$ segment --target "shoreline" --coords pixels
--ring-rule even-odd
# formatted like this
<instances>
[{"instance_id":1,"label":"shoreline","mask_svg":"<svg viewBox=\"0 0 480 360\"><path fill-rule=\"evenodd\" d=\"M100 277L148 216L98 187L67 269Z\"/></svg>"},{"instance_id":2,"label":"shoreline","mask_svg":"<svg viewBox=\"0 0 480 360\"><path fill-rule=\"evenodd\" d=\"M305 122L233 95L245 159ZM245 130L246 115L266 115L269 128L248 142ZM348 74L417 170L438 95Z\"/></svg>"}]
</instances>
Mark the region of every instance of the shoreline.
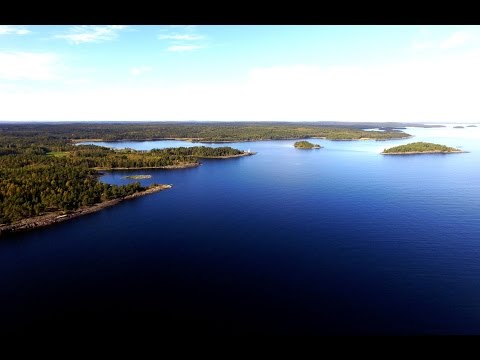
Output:
<instances>
[{"instance_id":1,"label":"shoreline","mask_svg":"<svg viewBox=\"0 0 480 360\"><path fill-rule=\"evenodd\" d=\"M37 228L44 227L58 223L81 216L97 212L109 207L116 205L124 200L128 200L161 191L166 189L170 189L173 185L164 184L150 187L143 191L139 192L120 198L113 199L98 203L91 206L83 207L66 213L59 210L45 213L41 215L31 217L20 220L11 224L0 224L0 239L4 234L32 230ZM203 164L199 162L195 163L187 163L179 165L170 165L158 167L140 167L128 168L124 167L110 168L91 168L97 171L96 176L101 177L100 171L109 171L122 170L126 171L154 169L181 169L197 167ZM257 152L242 152L244 153L233 155L221 156L203 157L206 159L224 159L255 155ZM195 157L201 159L202 157Z\"/></svg>"},{"instance_id":2,"label":"shoreline","mask_svg":"<svg viewBox=\"0 0 480 360\"><path fill-rule=\"evenodd\" d=\"M320 139L332 141L361 141L368 140L379 141L400 140L407 139L415 136L408 134L410 136L400 137L395 137L382 139L376 138L365 138L343 139L331 139L333 138L315 136L309 137L292 138L272 139L265 138L260 139L236 140L228 140L206 141L207 140L201 141L197 141L203 143L209 143L213 144L218 143L241 143L245 142L268 141L276 141L295 140L316 139ZM188 140L176 139L177 140L187 141ZM160 140L167 140L165 139L157 139Z\"/></svg>"},{"instance_id":3,"label":"shoreline","mask_svg":"<svg viewBox=\"0 0 480 360\"><path fill-rule=\"evenodd\" d=\"M326 137L315 137L317 136L309 137L281 138L277 139L265 138L256 139L220 140L204 140L200 138L156 138L134 139L119 139L115 140L95 139L71 139L70 141L75 144L86 142L106 142L110 143L123 142L129 141L130 142L161 141L166 141L170 140L183 141L193 143L218 144L229 143L240 143L249 142L264 141L291 140L314 139L323 139L333 141L356 141L371 140L380 141L397 140L401 140L413 137L413 135L407 134L410 136L399 137L395 137L382 139L374 138L366 138L344 139L330 139Z\"/></svg>"},{"instance_id":4,"label":"shoreline","mask_svg":"<svg viewBox=\"0 0 480 360\"><path fill-rule=\"evenodd\" d=\"M426 154L451 154L464 153L468 153L467 151L463 151L459 150L460 151L428 151L420 152L422 151L410 152L397 152L387 153L383 152L380 154L385 155L407 155Z\"/></svg>"},{"instance_id":5,"label":"shoreline","mask_svg":"<svg viewBox=\"0 0 480 360\"><path fill-rule=\"evenodd\" d=\"M256 152L244 152L240 154L231 155L219 156L205 156L199 157L201 156L190 155L193 157L201 159L222 159L235 158L239 157L256 155L258 153Z\"/></svg>"},{"instance_id":6,"label":"shoreline","mask_svg":"<svg viewBox=\"0 0 480 360\"><path fill-rule=\"evenodd\" d=\"M170 169L180 169L191 168L196 167L202 165L201 163L184 163L186 164L170 165L154 167L125 167L107 168L97 167L91 168L97 171L110 171L121 170L126 171L139 170ZM224 159L241 157L245 156L249 156L257 154L256 152L245 152L241 154L221 156L206 156L202 157L191 155L191 157L201 159Z\"/></svg>"},{"instance_id":7,"label":"shoreline","mask_svg":"<svg viewBox=\"0 0 480 360\"><path fill-rule=\"evenodd\" d=\"M75 144L85 142L126 142L124 141L137 142L154 141L173 140L191 142L199 141L202 139L198 138L156 138L134 139L124 139L108 140L100 138L95 138L93 139L70 139L71 142Z\"/></svg>"},{"instance_id":8,"label":"shoreline","mask_svg":"<svg viewBox=\"0 0 480 360\"><path fill-rule=\"evenodd\" d=\"M144 191L135 193L124 197L105 201L88 207L83 207L66 214L62 211L57 211L48 213L41 215L20 220L10 225L0 225L0 237L4 234L30 230L51 225L58 223L81 216L97 212L109 207L116 205L125 200L129 200L161 191L166 189L170 189L173 185L163 184L148 188Z\"/></svg>"},{"instance_id":9,"label":"shoreline","mask_svg":"<svg viewBox=\"0 0 480 360\"><path fill-rule=\"evenodd\" d=\"M180 169L198 167L196 166L202 165L199 163L184 163L186 164L178 165L171 165L155 167L127 167L105 168L101 168L99 167L91 168L97 171L115 171L117 170L122 171L120 170L127 171L137 170L168 169Z\"/></svg>"},{"instance_id":10,"label":"shoreline","mask_svg":"<svg viewBox=\"0 0 480 360\"><path fill-rule=\"evenodd\" d=\"M408 139L414 137L414 135L407 134L410 136L403 137L387 138L383 139L373 138L367 138L347 139L330 139L323 137L325 138L318 138L320 139L324 139L332 141L376 141L384 141L397 140L401 140Z\"/></svg>"}]
</instances>

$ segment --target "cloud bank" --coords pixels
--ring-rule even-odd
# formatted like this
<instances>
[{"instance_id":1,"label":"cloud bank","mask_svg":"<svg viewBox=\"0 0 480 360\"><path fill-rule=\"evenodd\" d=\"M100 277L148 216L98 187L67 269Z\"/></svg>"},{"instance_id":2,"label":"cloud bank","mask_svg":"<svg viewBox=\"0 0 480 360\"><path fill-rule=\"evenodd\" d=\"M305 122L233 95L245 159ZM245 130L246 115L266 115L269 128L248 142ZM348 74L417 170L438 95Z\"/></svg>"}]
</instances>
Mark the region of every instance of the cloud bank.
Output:
<instances>
[{"instance_id":1,"label":"cloud bank","mask_svg":"<svg viewBox=\"0 0 480 360\"><path fill-rule=\"evenodd\" d=\"M58 34L54 36L54 38L67 40L69 42L73 44L92 43L96 43L108 41L113 40L117 37L119 32L127 27L122 25L96 26L75 26L70 29L67 34Z\"/></svg>"},{"instance_id":2,"label":"cloud bank","mask_svg":"<svg viewBox=\"0 0 480 360\"><path fill-rule=\"evenodd\" d=\"M269 67L252 69L243 80L236 83L194 83L183 86L146 86L142 87L122 86L64 91L50 91L18 93L0 92L0 118L6 120L212 120L219 120L354 121L405 121L438 122L442 121L463 122L480 120L480 109L478 105L480 76L480 51L475 51L466 56L450 58L435 62L419 61L378 66L337 66L327 67L302 65ZM52 74L48 71L54 59L46 56L35 58L41 72L26 71L30 63L26 62L15 71L17 77L26 76L39 79L47 79ZM16 58L0 57L0 69L7 65L17 64ZM0 76L7 76L5 71Z\"/></svg>"}]
</instances>

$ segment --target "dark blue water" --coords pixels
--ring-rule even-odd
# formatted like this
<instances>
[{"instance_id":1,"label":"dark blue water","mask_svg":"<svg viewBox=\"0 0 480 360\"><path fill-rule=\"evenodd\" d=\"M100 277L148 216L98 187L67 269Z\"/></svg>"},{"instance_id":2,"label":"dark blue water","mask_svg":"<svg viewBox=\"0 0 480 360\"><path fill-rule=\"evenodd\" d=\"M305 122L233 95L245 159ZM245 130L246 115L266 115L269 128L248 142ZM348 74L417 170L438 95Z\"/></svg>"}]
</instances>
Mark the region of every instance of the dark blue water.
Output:
<instances>
[{"instance_id":1,"label":"dark blue water","mask_svg":"<svg viewBox=\"0 0 480 360\"><path fill-rule=\"evenodd\" d=\"M135 171L135 174L151 174L153 178L140 181L174 184L172 189L126 202L98 213L31 232L12 235L0 242L0 311L2 331L51 329L68 332L83 329L126 332L147 329L154 332L203 334L480 334L480 128L409 129L416 139L463 147L471 153L445 155L379 156L383 148L414 140L338 142L312 139L326 148L310 151L293 149L294 140L239 143L231 146L259 152L255 156L225 160L203 160L201 166L192 169ZM133 142L109 144L143 149L168 146L187 146L181 142ZM122 178L129 173L119 171L106 174L102 181L121 184L133 181Z\"/></svg>"}]
</instances>

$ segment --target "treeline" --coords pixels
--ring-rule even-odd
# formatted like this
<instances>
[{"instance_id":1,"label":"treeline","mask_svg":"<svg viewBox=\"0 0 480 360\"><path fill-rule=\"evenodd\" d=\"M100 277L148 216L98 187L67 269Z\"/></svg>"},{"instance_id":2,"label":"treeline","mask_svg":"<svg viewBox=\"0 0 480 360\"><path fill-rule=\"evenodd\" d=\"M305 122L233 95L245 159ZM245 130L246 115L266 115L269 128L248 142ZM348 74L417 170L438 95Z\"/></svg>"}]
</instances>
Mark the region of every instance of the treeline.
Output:
<instances>
[{"instance_id":1,"label":"treeline","mask_svg":"<svg viewBox=\"0 0 480 360\"><path fill-rule=\"evenodd\" d=\"M121 186L112 185L99 182L95 171L84 166L73 166L66 160L51 157L48 161L34 162L24 167L20 166L4 168L3 155L0 159L0 224L7 224L25 218L51 211L61 210L65 211L74 210L82 206L92 205L99 202L125 196L145 189L138 183ZM16 155L19 166L23 161L20 155Z\"/></svg>"},{"instance_id":2,"label":"treeline","mask_svg":"<svg viewBox=\"0 0 480 360\"><path fill-rule=\"evenodd\" d=\"M152 151L116 150L92 145L78 146L40 136L14 138L16 137L11 135L0 138L0 224L7 224L26 218L53 211L68 211L108 200L126 196L145 189L138 182L121 186L106 184L98 181L98 173L94 168L120 168L157 167L198 163L198 157L217 157L241 154L241 151L227 147L215 148L203 147L156 149Z\"/></svg>"},{"instance_id":3,"label":"treeline","mask_svg":"<svg viewBox=\"0 0 480 360\"><path fill-rule=\"evenodd\" d=\"M103 169L126 168L160 167L171 166L176 166L188 164L196 164L198 160L189 156L178 154L169 154L165 152L154 152L152 151L146 152L131 150L115 150L91 145L89 146L77 146L74 151L68 152L66 156L72 164L78 165L82 165L88 168L99 168Z\"/></svg>"},{"instance_id":4,"label":"treeline","mask_svg":"<svg viewBox=\"0 0 480 360\"><path fill-rule=\"evenodd\" d=\"M126 168L158 167L191 165L199 163L197 158L208 157L222 157L242 154L242 151L228 147L213 148L204 146L192 147L186 147L159 149L154 149L150 151L137 151L130 149L120 150L116 150L90 145L79 145L74 150L66 154L72 164L77 165L84 165L90 168L100 168L105 169Z\"/></svg>"},{"instance_id":5,"label":"treeline","mask_svg":"<svg viewBox=\"0 0 480 360\"><path fill-rule=\"evenodd\" d=\"M161 149L153 149L152 152L154 154L177 155L182 156L190 156L202 158L203 157L221 157L239 155L243 153L242 151L229 147L217 147L215 148L203 146L196 146L194 147L184 147Z\"/></svg>"},{"instance_id":6,"label":"treeline","mask_svg":"<svg viewBox=\"0 0 480 360\"><path fill-rule=\"evenodd\" d=\"M424 142L416 142L412 143L398 146L386 149L382 152L386 154L391 153L398 153L419 152L457 152L461 150L455 148L444 145Z\"/></svg>"},{"instance_id":7,"label":"treeline","mask_svg":"<svg viewBox=\"0 0 480 360\"><path fill-rule=\"evenodd\" d=\"M176 138L183 139L191 139L195 141L208 141L212 142L233 141L292 139L297 139L313 137L322 137L335 140L352 140L364 138L381 140L405 138L410 136L402 131L391 130L387 131L367 131L357 128L342 126L330 126L305 123L229 123L201 124L189 123L184 124L163 122L165 123L86 123L64 124L0 124L0 136L13 136L23 143L29 143L33 137L40 142L49 143L55 142L60 149L66 141L73 139L101 139L105 141L123 140L168 139Z\"/></svg>"},{"instance_id":8,"label":"treeline","mask_svg":"<svg viewBox=\"0 0 480 360\"><path fill-rule=\"evenodd\" d=\"M320 145L311 143L307 141L299 141L294 143L294 147L297 148L304 149L321 148L321 146Z\"/></svg>"}]
</instances>

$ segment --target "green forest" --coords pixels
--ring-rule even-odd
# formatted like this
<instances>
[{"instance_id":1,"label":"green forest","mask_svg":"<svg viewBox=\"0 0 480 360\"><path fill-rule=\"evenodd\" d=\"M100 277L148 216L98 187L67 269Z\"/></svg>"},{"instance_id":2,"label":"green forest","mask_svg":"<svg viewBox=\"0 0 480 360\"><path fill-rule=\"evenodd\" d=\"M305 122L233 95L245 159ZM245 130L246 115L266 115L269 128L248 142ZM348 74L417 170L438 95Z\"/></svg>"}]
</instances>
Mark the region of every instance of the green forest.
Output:
<instances>
[{"instance_id":1,"label":"green forest","mask_svg":"<svg viewBox=\"0 0 480 360\"><path fill-rule=\"evenodd\" d=\"M203 146L162 149L156 149L146 152L128 149L116 150L90 145L74 145L82 139L95 139L107 141L156 139L187 139L193 141L218 142L281 139L296 139L314 137L323 137L336 140L350 140L364 138L380 140L410 137L402 131L371 132L345 126L336 127L301 123L217 123L213 124L203 123L85 123L0 123L0 224L8 224L22 219L52 211L71 211L83 206L89 206L106 200L118 198L145 190L138 182L122 186L104 184L98 180L98 170L121 168L178 167L198 164L198 159L204 157L225 157L241 155L241 151L227 147L212 148Z\"/></svg>"},{"instance_id":2,"label":"green forest","mask_svg":"<svg viewBox=\"0 0 480 360\"><path fill-rule=\"evenodd\" d=\"M220 123L209 124L201 123L177 123L173 122L151 123L80 123L38 124L0 124L0 136L9 135L27 141L31 138L52 141L56 141L61 144L68 140L96 139L105 141L132 140L181 139L187 139L199 142L249 141L258 140L301 139L316 137L323 137L333 140L353 140L365 138L380 140L408 138L410 135L400 131L391 130L385 131L365 131L358 128L339 126L314 125L306 123Z\"/></svg>"},{"instance_id":3,"label":"green forest","mask_svg":"<svg viewBox=\"0 0 480 360\"><path fill-rule=\"evenodd\" d=\"M460 150L455 148L446 146L445 145L423 142L409 143L411 144L402 145L383 150L383 154L398 153L411 153L434 152L442 152L446 153L451 152L459 152Z\"/></svg>"},{"instance_id":4,"label":"green forest","mask_svg":"<svg viewBox=\"0 0 480 360\"><path fill-rule=\"evenodd\" d=\"M294 147L296 148L303 149L317 149L321 148L321 146L316 144L311 143L307 141L299 141L294 143Z\"/></svg>"},{"instance_id":5,"label":"green forest","mask_svg":"<svg viewBox=\"0 0 480 360\"><path fill-rule=\"evenodd\" d=\"M123 197L146 189L137 182L127 185L119 186L102 183L98 180L99 174L96 169L112 169L122 167L134 168L145 167L179 166L198 163L198 157L221 157L242 154L240 150L233 149L229 147L211 148L205 146L156 149L151 151L117 150L91 145L73 145L66 139L61 139L41 133L28 136L24 136L3 130L0 140L0 224L8 224L26 218L58 210L66 212L108 200Z\"/></svg>"},{"instance_id":6,"label":"green forest","mask_svg":"<svg viewBox=\"0 0 480 360\"><path fill-rule=\"evenodd\" d=\"M223 157L243 154L242 151L228 147L213 148L204 146L192 147L186 147L159 149L153 149L150 151L136 151L131 149L115 150L93 145L78 145L72 152L67 152L65 156L74 164L85 164L87 167L99 170L105 170L119 168L134 168L167 167L184 166L188 164L193 165L198 164L198 158L207 157Z\"/></svg>"}]
</instances>

